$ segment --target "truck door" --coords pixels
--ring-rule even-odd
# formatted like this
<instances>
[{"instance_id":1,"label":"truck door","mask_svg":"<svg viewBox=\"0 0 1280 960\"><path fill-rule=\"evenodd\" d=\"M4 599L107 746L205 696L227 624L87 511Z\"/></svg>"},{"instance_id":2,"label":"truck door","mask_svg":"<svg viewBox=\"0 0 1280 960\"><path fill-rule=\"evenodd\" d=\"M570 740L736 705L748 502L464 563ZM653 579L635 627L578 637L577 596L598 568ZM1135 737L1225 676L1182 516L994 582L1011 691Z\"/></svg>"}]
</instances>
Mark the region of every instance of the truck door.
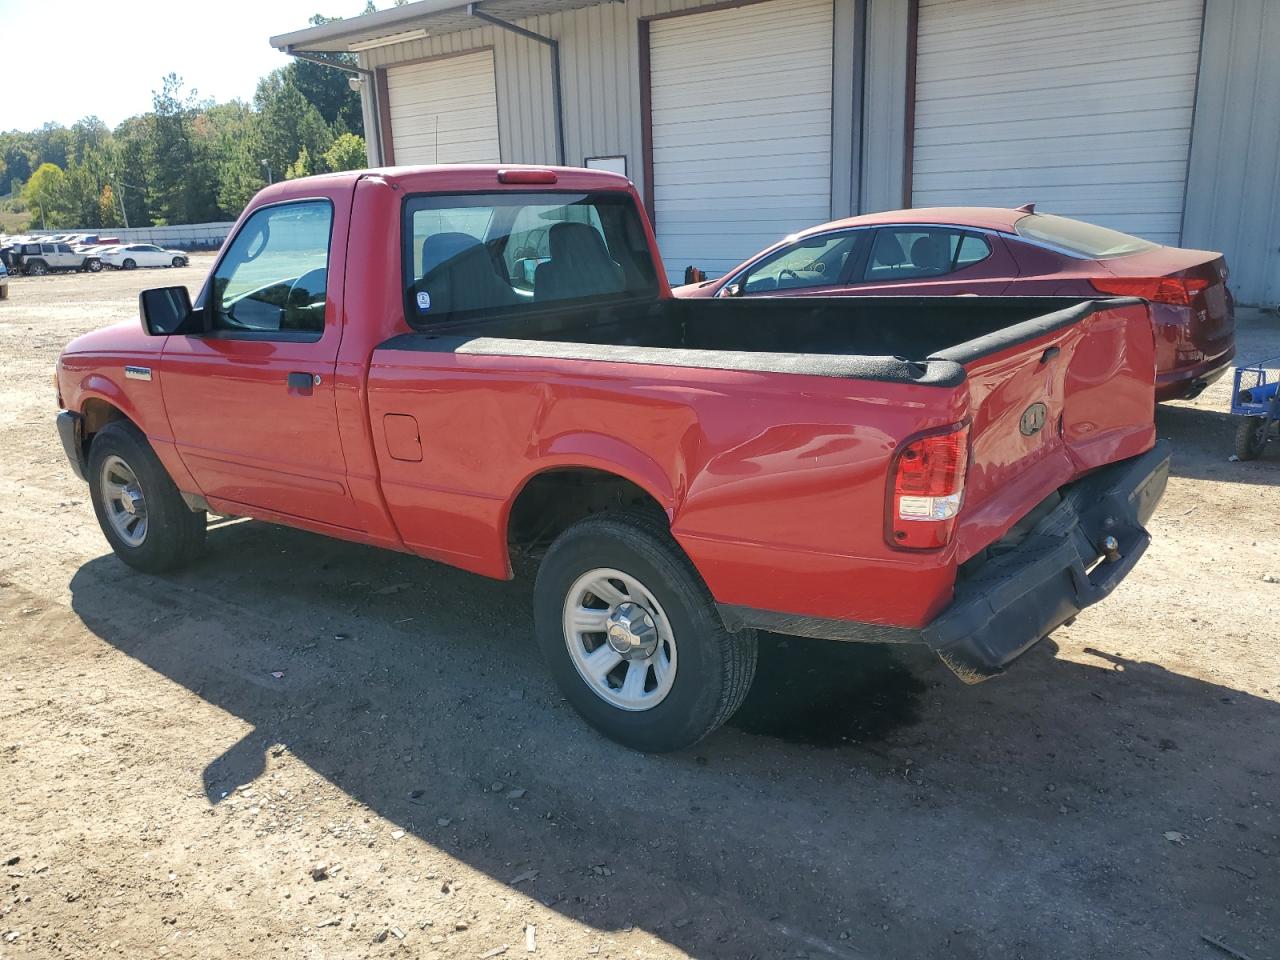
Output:
<instances>
[{"instance_id":1,"label":"truck door","mask_svg":"<svg viewBox=\"0 0 1280 960\"><path fill-rule=\"evenodd\" d=\"M317 188L315 198L264 206L249 216L225 249L197 305L206 311L205 333L169 336L162 353L160 376L166 408L179 454L203 493L217 509L272 512L346 528L359 528L349 489L335 406L334 375L342 328L341 302L350 188Z\"/></svg>"}]
</instances>

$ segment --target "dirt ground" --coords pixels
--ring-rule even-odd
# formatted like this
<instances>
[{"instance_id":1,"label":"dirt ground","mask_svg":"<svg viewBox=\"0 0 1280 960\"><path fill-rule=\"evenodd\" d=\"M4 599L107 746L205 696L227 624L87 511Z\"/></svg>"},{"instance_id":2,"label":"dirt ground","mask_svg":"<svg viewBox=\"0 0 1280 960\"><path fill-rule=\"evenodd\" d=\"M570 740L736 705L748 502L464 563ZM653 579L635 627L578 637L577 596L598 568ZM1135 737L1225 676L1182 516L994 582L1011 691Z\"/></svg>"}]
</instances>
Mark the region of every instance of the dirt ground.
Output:
<instances>
[{"instance_id":1,"label":"dirt ground","mask_svg":"<svg viewBox=\"0 0 1280 960\"><path fill-rule=\"evenodd\" d=\"M8 469L0 510L0 957L411 958L527 955L556 957L1191 958L1252 957L1280 957L1280 450L1255 463L1233 463L1226 380L1194 402L1162 406L1158 429L1176 445L1175 474L1153 525L1154 546L1116 594L1031 651L1002 679L967 688L926 652L766 637L755 688L734 723L684 755L653 757L630 753L594 735L556 694L532 643L529 586L486 581L439 565L257 523L228 521L211 529L208 558L177 577L133 573L111 555L55 437L50 377L57 352L77 333L135 316L138 289L180 281L197 288L210 260L198 256L189 269L16 279L0 311L0 449ZM1242 358L1280 354L1280 318L1246 312L1238 335Z\"/></svg>"}]
</instances>

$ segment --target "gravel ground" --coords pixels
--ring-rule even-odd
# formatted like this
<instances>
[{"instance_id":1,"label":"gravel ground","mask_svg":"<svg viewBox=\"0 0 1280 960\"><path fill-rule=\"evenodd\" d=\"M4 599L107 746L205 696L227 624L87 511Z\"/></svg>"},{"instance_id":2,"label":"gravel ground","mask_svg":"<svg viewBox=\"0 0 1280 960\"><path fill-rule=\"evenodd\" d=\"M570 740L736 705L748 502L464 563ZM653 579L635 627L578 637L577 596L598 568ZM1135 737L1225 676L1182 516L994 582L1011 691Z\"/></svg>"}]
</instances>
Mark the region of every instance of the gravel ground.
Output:
<instances>
[{"instance_id":1,"label":"gravel ground","mask_svg":"<svg viewBox=\"0 0 1280 960\"><path fill-rule=\"evenodd\" d=\"M540 666L530 632L530 587L482 580L439 565L254 522L223 522L211 530L208 558L177 577L135 574L111 556L53 432L52 363L63 344L81 331L135 316L137 290L165 282L201 283L209 257L185 269L16 279L0 309L0 442L10 473L0 504L0 957L479 957L537 954L551 957L1222 958L1206 937L1255 960L1280 957L1280 582L1280 448L1256 463L1232 463L1226 380L1194 402L1162 406L1158 428L1176 444L1175 475L1155 520L1153 548L1115 594L1026 655L1006 677L970 689L926 653L766 637L756 687L734 723L686 754L647 758L596 737L559 698ZM1280 354L1280 320L1246 313L1239 334L1241 357Z\"/></svg>"}]
</instances>

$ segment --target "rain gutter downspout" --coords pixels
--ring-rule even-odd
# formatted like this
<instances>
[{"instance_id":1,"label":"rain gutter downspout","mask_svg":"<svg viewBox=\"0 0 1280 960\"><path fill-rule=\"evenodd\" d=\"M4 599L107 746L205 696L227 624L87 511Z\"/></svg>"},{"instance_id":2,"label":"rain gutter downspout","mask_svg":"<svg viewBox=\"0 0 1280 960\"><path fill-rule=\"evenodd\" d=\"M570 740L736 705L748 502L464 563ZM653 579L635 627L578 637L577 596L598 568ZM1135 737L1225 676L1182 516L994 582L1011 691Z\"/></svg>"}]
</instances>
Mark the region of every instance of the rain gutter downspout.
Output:
<instances>
[{"instance_id":1,"label":"rain gutter downspout","mask_svg":"<svg viewBox=\"0 0 1280 960\"><path fill-rule=\"evenodd\" d=\"M565 143L563 117L559 42L555 39L532 31L482 11L476 2L467 4L467 13L471 16L518 35L545 45L549 48L551 62L553 103L556 130L557 164L565 165Z\"/></svg>"}]
</instances>

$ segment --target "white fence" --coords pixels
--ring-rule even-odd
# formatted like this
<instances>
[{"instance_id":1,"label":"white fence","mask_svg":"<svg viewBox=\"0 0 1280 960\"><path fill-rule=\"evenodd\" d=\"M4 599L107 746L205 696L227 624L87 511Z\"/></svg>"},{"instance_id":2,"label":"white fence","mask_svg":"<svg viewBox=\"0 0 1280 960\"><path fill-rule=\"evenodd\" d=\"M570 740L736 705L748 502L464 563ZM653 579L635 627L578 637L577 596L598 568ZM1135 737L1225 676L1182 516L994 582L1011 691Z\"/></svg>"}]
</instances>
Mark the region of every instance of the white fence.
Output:
<instances>
[{"instance_id":1,"label":"white fence","mask_svg":"<svg viewBox=\"0 0 1280 960\"><path fill-rule=\"evenodd\" d=\"M192 250L208 250L218 248L228 235L234 222L147 227L119 228L110 227L87 229L29 230L30 236L42 236L71 233L89 233L118 238L123 243L150 243L165 247Z\"/></svg>"}]
</instances>

